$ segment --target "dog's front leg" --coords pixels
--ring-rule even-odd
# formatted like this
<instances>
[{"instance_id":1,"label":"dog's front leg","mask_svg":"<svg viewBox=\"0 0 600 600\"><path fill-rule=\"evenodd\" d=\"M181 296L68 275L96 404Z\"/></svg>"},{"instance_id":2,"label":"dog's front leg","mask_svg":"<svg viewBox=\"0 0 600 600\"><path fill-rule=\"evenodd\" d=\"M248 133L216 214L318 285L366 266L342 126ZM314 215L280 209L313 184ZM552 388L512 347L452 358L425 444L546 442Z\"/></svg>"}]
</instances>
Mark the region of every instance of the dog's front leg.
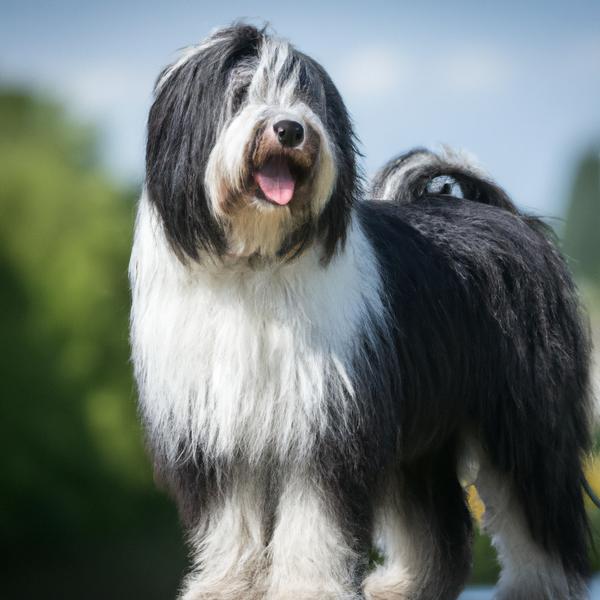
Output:
<instances>
[{"instance_id":1,"label":"dog's front leg","mask_svg":"<svg viewBox=\"0 0 600 600\"><path fill-rule=\"evenodd\" d=\"M278 505L274 531L269 546L271 569L265 599L270 600L354 600L361 597L356 589L356 574L361 564L361 558L352 546L353 538L352 532L346 530L348 526L340 516L340 500L332 492L308 475L296 473L284 484Z\"/></svg>"},{"instance_id":2,"label":"dog's front leg","mask_svg":"<svg viewBox=\"0 0 600 600\"><path fill-rule=\"evenodd\" d=\"M212 498L208 498L203 511L189 535L192 549L193 570L186 578L180 600L258 600L264 597L264 576L266 564L266 552L264 496L259 478L237 476L220 485Z\"/></svg>"}]
</instances>

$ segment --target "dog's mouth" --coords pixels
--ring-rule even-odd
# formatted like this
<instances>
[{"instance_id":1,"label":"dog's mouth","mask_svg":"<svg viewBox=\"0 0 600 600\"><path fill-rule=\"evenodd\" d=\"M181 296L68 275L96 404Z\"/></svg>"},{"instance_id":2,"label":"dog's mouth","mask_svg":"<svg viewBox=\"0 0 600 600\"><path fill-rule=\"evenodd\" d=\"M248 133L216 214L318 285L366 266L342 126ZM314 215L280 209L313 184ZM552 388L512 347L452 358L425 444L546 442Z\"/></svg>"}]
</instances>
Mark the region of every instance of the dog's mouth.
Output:
<instances>
[{"instance_id":1,"label":"dog's mouth","mask_svg":"<svg viewBox=\"0 0 600 600\"><path fill-rule=\"evenodd\" d=\"M271 156L261 167L255 170L253 174L254 180L265 199L273 204L281 206L286 206L292 200L296 186L298 177L293 166L285 155L281 154Z\"/></svg>"}]
</instances>

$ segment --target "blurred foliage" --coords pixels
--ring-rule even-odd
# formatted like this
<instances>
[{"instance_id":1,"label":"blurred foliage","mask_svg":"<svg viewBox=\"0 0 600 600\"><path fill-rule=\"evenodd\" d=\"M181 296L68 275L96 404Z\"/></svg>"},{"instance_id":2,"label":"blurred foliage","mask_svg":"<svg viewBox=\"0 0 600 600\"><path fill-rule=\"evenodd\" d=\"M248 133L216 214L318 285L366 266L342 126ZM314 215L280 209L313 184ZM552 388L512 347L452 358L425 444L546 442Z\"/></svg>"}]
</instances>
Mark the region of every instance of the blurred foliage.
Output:
<instances>
[{"instance_id":1,"label":"blurred foliage","mask_svg":"<svg viewBox=\"0 0 600 600\"><path fill-rule=\"evenodd\" d=\"M186 562L174 508L155 488L143 446L128 355L127 328L129 301L126 275L136 192L117 185L100 167L97 131L72 120L58 104L17 89L0 90L0 327L2 334L0 377L2 384L0 431L0 536L8 552L1 592L3 598L96 599L163 599L173 597ZM595 233L600 230L598 154L585 155L577 172L566 230L566 246L580 274L591 282L600 282L600 246ZM476 536L473 582L493 582L499 572L488 538ZM484 510L471 490L472 507L477 517ZM592 469L592 478L600 485L600 471ZM600 513L595 512L594 524L600 526Z\"/></svg>"},{"instance_id":2,"label":"blurred foliage","mask_svg":"<svg viewBox=\"0 0 600 600\"><path fill-rule=\"evenodd\" d=\"M566 254L570 257L573 270L579 278L600 287L600 157L600 146L590 149L583 154L577 165L570 195L567 216L564 233L564 247Z\"/></svg>"},{"instance_id":3,"label":"blurred foliage","mask_svg":"<svg viewBox=\"0 0 600 600\"><path fill-rule=\"evenodd\" d=\"M114 185L98 165L97 134L92 128L73 123L58 105L17 90L0 92L0 315L2 338L0 376L3 386L0 428L0 537L10 550L8 578L3 578L3 597L38 597L42 581L46 598L165 598L172 596L184 562L173 508L154 488L139 431L128 356L127 331L129 299L126 272L131 237L134 193ZM92 581L95 589L82 592Z\"/></svg>"}]
</instances>

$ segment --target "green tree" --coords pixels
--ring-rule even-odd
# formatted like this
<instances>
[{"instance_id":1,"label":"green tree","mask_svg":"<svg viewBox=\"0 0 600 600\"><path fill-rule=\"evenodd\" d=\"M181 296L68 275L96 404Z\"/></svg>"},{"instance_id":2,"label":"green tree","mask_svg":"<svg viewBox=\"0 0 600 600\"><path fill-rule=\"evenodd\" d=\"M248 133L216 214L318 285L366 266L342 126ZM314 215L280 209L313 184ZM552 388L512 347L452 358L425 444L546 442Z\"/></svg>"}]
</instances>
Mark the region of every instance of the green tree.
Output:
<instances>
[{"instance_id":1,"label":"green tree","mask_svg":"<svg viewBox=\"0 0 600 600\"><path fill-rule=\"evenodd\" d=\"M58 105L18 90L0 90L0 325L2 333L0 379L2 383L0 431L0 538L11 547L11 578L3 581L3 595L18 587L19 597L96 598L172 597L183 559L172 507L155 490L141 439L130 371L127 335L129 302L126 273L131 238L134 194L112 182L99 165L96 131L73 122ZM100 582L96 589L82 595L80 585L91 579ZM149 568L161 558L162 570ZM43 580L46 589L37 588Z\"/></svg>"},{"instance_id":2,"label":"green tree","mask_svg":"<svg viewBox=\"0 0 600 600\"><path fill-rule=\"evenodd\" d=\"M564 249L577 276L595 285L600 287L600 148L593 148L584 153L577 166L568 205L567 216L564 234Z\"/></svg>"}]
</instances>

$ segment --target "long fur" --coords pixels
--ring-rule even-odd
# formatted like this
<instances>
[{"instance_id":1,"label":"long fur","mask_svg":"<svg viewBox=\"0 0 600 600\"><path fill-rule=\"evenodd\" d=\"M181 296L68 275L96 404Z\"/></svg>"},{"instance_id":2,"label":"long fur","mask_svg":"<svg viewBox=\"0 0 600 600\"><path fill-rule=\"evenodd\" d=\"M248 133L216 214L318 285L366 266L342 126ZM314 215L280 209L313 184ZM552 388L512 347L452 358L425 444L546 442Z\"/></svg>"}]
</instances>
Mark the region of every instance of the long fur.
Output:
<instances>
[{"instance_id":1,"label":"long fur","mask_svg":"<svg viewBox=\"0 0 600 600\"><path fill-rule=\"evenodd\" d=\"M228 598L447 599L457 597L469 573L471 522L457 474L467 444L474 448L488 508L488 526L505 568L500 584L502 597L577 600L585 595L587 525L580 488L582 456L588 447L588 343L573 282L547 228L539 220L521 214L498 186L459 155L413 151L389 163L372 182L373 201L364 198L355 162L356 150L351 123L340 96L322 67L287 43L247 25L237 25L215 33L160 74L149 118L146 185L139 207L130 271L133 294L131 337L141 410L159 475L176 498L189 536L194 565L181 594L187 600ZM291 206L275 207L263 201L251 178L264 153L273 152L270 124L282 115L302 122L309 138L285 158L301 170ZM385 564L368 574L368 554L375 545L385 555Z\"/></svg>"}]
</instances>

